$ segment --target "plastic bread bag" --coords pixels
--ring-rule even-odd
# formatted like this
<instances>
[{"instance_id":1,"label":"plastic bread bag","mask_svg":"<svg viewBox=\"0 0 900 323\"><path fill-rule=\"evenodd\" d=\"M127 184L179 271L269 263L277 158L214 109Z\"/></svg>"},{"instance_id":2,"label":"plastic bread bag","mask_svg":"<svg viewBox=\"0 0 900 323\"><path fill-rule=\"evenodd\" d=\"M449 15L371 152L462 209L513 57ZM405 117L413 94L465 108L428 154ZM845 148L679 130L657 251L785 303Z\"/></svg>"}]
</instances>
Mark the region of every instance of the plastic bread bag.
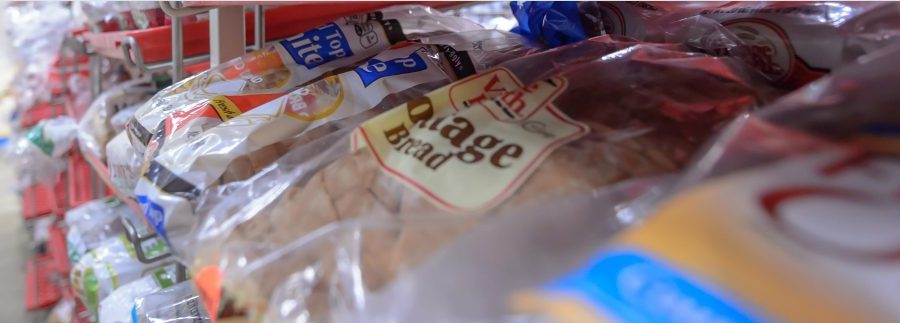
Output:
<instances>
[{"instance_id":1,"label":"plastic bread bag","mask_svg":"<svg viewBox=\"0 0 900 323\"><path fill-rule=\"evenodd\" d=\"M203 307L200 303L200 299L194 290L190 282L182 282L165 289L145 295L136 299L132 310L132 323L150 323L159 322L188 323L209 322L210 320Z\"/></svg>"},{"instance_id":2,"label":"plastic bread bag","mask_svg":"<svg viewBox=\"0 0 900 323\"><path fill-rule=\"evenodd\" d=\"M100 96L95 99L79 122L78 140L81 150L101 158L105 157L104 147L116 132L112 125L112 117L120 111L135 105L141 104L149 99L156 90L151 81L146 79L135 79L123 83L103 92Z\"/></svg>"},{"instance_id":3,"label":"plastic bread bag","mask_svg":"<svg viewBox=\"0 0 900 323\"><path fill-rule=\"evenodd\" d=\"M68 255L70 263L77 263L84 254L97 247L100 243L125 232L121 219L123 218L140 219L137 215L121 201L115 198L108 198L90 201L66 212L65 221L67 228L66 238Z\"/></svg>"},{"instance_id":4,"label":"plastic bread bag","mask_svg":"<svg viewBox=\"0 0 900 323\"><path fill-rule=\"evenodd\" d=\"M639 44L558 69L548 78L517 89L516 84L529 84L517 79L515 69L496 68L455 83L397 107L364 123L347 140L351 148L332 162L308 171L297 186L288 188L271 206L259 206L270 198L247 204L247 209L268 209L235 227L234 238L217 266L225 275L244 266L254 266L252 259L302 237L328 224L362 217L385 218L423 214L451 216L482 215L489 211L518 207L526 203L585 191L632 178L658 175L678 171L702 142L723 123L765 101L765 85L751 76L737 60L680 51L668 45ZM237 287L225 281L226 288L243 288L265 282L243 282ZM251 308L258 300L245 300ZM513 91L501 91L506 83Z\"/></svg>"},{"instance_id":5,"label":"plastic bread bag","mask_svg":"<svg viewBox=\"0 0 900 323\"><path fill-rule=\"evenodd\" d=\"M628 224L629 219L617 218L614 206L622 206L649 190L672 181L672 176L634 180L546 201L533 201L491 216L484 224L473 226L473 219L466 217L436 217L422 216L392 219L360 219L327 226L268 255L239 272L239 280L263 283L245 287L243 295L270 300L268 305L257 308L260 312L251 320L266 322L318 321L337 322L422 322L468 322L479 321L502 322L497 316L484 313L473 315L473 311L497 307L495 300L504 301L502 295L495 295L494 290L505 290L500 284L513 284L529 277L525 275L511 276L490 280L474 277L478 282L458 282L454 275L429 283L451 296L463 292L471 293L471 286L483 283L482 297L450 297L435 301L425 287L405 285L417 273L434 269L435 258L446 272L483 267L486 277L501 272L510 264L528 263L530 271L545 271L561 263L575 263L577 255L592 251L579 246L605 241ZM466 250L466 263L450 265L441 261L459 255L460 250ZM473 240L480 242L487 237L493 238L491 247L469 251ZM505 253L487 253L488 250L509 250ZM473 272L461 271L453 274L469 276ZM428 313L413 319L409 314ZM462 291L454 291L451 285L461 286ZM517 273L523 271L512 268L508 272ZM281 279L264 279L265 275ZM429 306L414 309L408 306ZM567 252L548 252L562 249Z\"/></svg>"},{"instance_id":6,"label":"plastic bread bag","mask_svg":"<svg viewBox=\"0 0 900 323\"><path fill-rule=\"evenodd\" d=\"M77 125L71 117L61 116L43 120L13 140L13 144L7 152L13 157L16 168L19 173L19 186L24 187L39 183L56 183L59 179L59 175L67 166L63 156L69 152L75 141L77 134Z\"/></svg>"},{"instance_id":7,"label":"plastic bread bag","mask_svg":"<svg viewBox=\"0 0 900 323\"><path fill-rule=\"evenodd\" d=\"M123 131L114 137L105 147L110 179L117 190L129 197L135 197L134 191L139 177L143 159L133 147L128 140L127 134Z\"/></svg>"},{"instance_id":8,"label":"plastic bread bag","mask_svg":"<svg viewBox=\"0 0 900 323\"><path fill-rule=\"evenodd\" d=\"M523 311L538 313L558 321L582 322L587 318L638 321L679 321L703 309L706 318L733 321L847 322L851 321L890 322L900 319L895 292L890 283L895 276L897 188L900 171L897 104L900 98L891 85L898 81L897 59L900 52L896 49L870 58L862 65L845 68L773 105L769 110L741 121L728 128L685 179L681 190L656 208L642 225L626 232L558 276L513 295L513 304ZM664 299L680 300L662 307Z\"/></svg>"},{"instance_id":9,"label":"plastic bread bag","mask_svg":"<svg viewBox=\"0 0 900 323\"><path fill-rule=\"evenodd\" d=\"M257 235L264 234L268 224L260 226L250 220L269 206L272 200L282 195L295 181L302 182L310 172L316 171L321 165L329 163L349 150L350 142L346 139L357 125L371 116L362 115L363 119L351 118L329 124L329 133L291 149L286 155L278 159L275 164L262 170L249 179L220 186L215 189L204 191L198 200L197 213L203 217L199 226L189 235L195 240L190 251L207 259L200 260L199 263L215 263L222 240L236 238L254 240ZM523 82L530 82L551 76L553 71L597 59L595 58L638 45L633 42L616 40L604 36L580 43L534 54L502 63L504 68L514 74L515 78ZM512 90L522 85L513 82L493 83L491 96L501 94L506 90ZM679 46L651 45L660 50L670 47L675 49ZM249 203L245 201L261 201L257 203ZM232 234L239 225L238 233ZM188 260L193 257L186 255ZM262 223L268 223L264 218Z\"/></svg>"},{"instance_id":10,"label":"plastic bread bag","mask_svg":"<svg viewBox=\"0 0 900 323\"><path fill-rule=\"evenodd\" d=\"M168 249L163 239L155 238L145 240L141 245L143 253L149 259L161 259L150 264L146 264L140 261L132 244L123 234L106 240L86 254L73 267L70 273L70 279L75 293L87 308L93 317L97 319L99 303L117 289L122 286L149 274L153 268L157 268L167 260Z\"/></svg>"},{"instance_id":11,"label":"plastic bread bag","mask_svg":"<svg viewBox=\"0 0 900 323\"><path fill-rule=\"evenodd\" d=\"M731 123L699 156L668 194L652 194L666 199L640 197L624 204L602 202L585 209L589 212L570 211L580 203L567 201L560 210L535 208L520 215L505 215L470 232L397 280L379 294L365 297L366 303L358 308L336 307L362 317L391 322L528 321L577 322L752 322L775 321L798 322L891 322L900 317L890 281L895 277L896 219L900 143L897 136L900 117L896 110L900 97L892 85L900 79L896 62L900 47L862 57L863 64L842 68L765 108ZM347 288L358 288L361 279L343 275L359 269L362 256L339 249L326 249L346 268L338 278L296 272L277 284L268 312L272 321L288 320L304 313L304 303L315 290L312 284L329 277L326 292L347 281ZM600 231L610 226L598 222L605 218L636 224L612 239ZM253 276L272 274L256 267ZM320 269L310 259L308 272Z\"/></svg>"},{"instance_id":12,"label":"plastic bread bag","mask_svg":"<svg viewBox=\"0 0 900 323\"><path fill-rule=\"evenodd\" d=\"M520 36L503 32L482 30L427 38L422 44L412 43L385 51L353 70L323 79L300 88L278 99L246 112L208 130L192 140L177 144L172 142L160 150L159 154L148 166L136 189L140 202L150 208L161 210L163 218L152 218L159 232L173 242L196 222L192 214L191 195L216 184L249 178L257 170L267 166L293 146L301 145L315 137L333 130L336 121L345 119L364 120L401 103L459 79L534 50L524 44ZM172 244L178 252L177 243Z\"/></svg>"},{"instance_id":13,"label":"plastic bread bag","mask_svg":"<svg viewBox=\"0 0 900 323\"><path fill-rule=\"evenodd\" d=\"M151 273L116 289L104 299L101 302L99 306L99 323L129 323L133 322L132 310L136 300L146 295L174 286L176 283L176 269L174 264L170 264L152 270Z\"/></svg>"},{"instance_id":14,"label":"plastic bread bag","mask_svg":"<svg viewBox=\"0 0 900 323\"><path fill-rule=\"evenodd\" d=\"M195 135L194 131L208 123L216 124L231 117L236 113L244 112L273 99L299 86L331 74L344 68L363 61L399 42L432 34L480 29L478 25L465 19L443 15L421 6L400 6L366 14L345 17L281 41L227 62L205 72L186 79L161 91L135 113L135 121L128 124L129 135L133 145L141 150L145 149L154 135L155 146L164 145L166 137ZM186 122L195 126L185 126Z\"/></svg>"},{"instance_id":15,"label":"plastic bread bag","mask_svg":"<svg viewBox=\"0 0 900 323\"><path fill-rule=\"evenodd\" d=\"M526 2L522 4L515 2L511 5L520 23L519 31L524 34L552 45L582 40L591 36L604 34L625 35L641 40L654 41L673 37L700 40L702 48L710 53L739 55L774 83L788 89L797 88L826 74L832 69L894 42L900 29L900 6L894 3L854 2L806 2L794 3L772 2L746 2L708 3L620 2L616 3L596 2ZM740 52L723 48L715 38L705 39L706 28L687 27L693 24L708 25L707 19L718 22L733 34L741 43ZM689 30L693 35L672 35L674 30Z\"/></svg>"},{"instance_id":16,"label":"plastic bread bag","mask_svg":"<svg viewBox=\"0 0 900 323\"><path fill-rule=\"evenodd\" d=\"M52 94L47 90L50 86L49 76L66 36L74 26L70 9L64 3L27 3L5 6L2 13L5 29L9 36L10 59L16 63L4 71L14 71L15 79L10 85L11 93L15 94L17 105L21 107L32 107L38 102L49 102Z\"/></svg>"}]
</instances>

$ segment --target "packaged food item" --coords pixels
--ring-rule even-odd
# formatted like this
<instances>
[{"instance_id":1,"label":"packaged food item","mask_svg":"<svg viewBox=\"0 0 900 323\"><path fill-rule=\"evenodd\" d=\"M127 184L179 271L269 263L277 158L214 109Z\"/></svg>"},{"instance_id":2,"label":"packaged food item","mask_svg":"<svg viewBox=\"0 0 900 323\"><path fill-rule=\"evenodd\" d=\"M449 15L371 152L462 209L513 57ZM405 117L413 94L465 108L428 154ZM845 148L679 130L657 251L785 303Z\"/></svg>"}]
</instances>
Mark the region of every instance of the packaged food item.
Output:
<instances>
[{"instance_id":1,"label":"packaged food item","mask_svg":"<svg viewBox=\"0 0 900 323\"><path fill-rule=\"evenodd\" d=\"M79 146L83 152L90 153L102 159L106 156L104 148L117 131L113 126L112 117L120 112L146 102L157 89L149 79L144 78L127 81L101 93L92 103L79 122L78 131Z\"/></svg>"},{"instance_id":2,"label":"packaged food item","mask_svg":"<svg viewBox=\"0 0 900 323\"><path fill-rule=\"evenodd\" d=\"M237 301L248 308L265 308L266 297L285 272L293 272L292 259L252 261L276 247L309 239L323 226L357 218L386 219L424 215L468 218L473 226L487 211L508 209L602 187L631 178L660 175L680 170L697 146L724 122L766 100L765 85L744 70L740 61L678 50L678 46L632 43L624 49L547 71L549 78L521 81L516 69L496 68L457 82L399 106L363 123L347 140L334 160L304 171L296 186L278 185L283 195L268 207L249 202L246 209L265 210L235 227L220 264L226 289L240 290ZM408 244L432 251L460 232L421 235L403 229L374 237L362 246L385 251ZM376 290L393 278L390 256L364 259L373 266L358 275L373 277L364 288ZM235 278L229 274L241 267L269 268L269 275L253 276L261 280ZM584 45L569 47L545 56L559 59L584 50ZM519 64L537 62L524 57Z\"/></svg>"},{"instance_id":3,"label":"packaged food item","mask_svg":"<svg viewBox=\"0 0 900 323\"><path fill-rule=\"evenodd\" d=\"M57 304L53 306L47 318L47 322L52 323L67 323L72 322L73 318L75 315L75 300L70 297L65 297L60 300Z\"/></svg>"},{"instance_id":4,"label":"packaged food item","mask_svg":"<svg viewBox=\"0 0 900 323\"><path fill-rule=\"evenodd\" d=\"M47 183L52 184L58 181L60 173L65 169L67 165L63 157L71 148L77 135L77 125L71 117L61 116L43 120L23 134L14 139L9 152L12 156L19 174L19 187L25 187L39 183Z\"/></svg>"},{"instance_id":5,"label":"packaged food item","mask_svg":"<svg viewBox=\"0 0 900 323\"><path fill-rule=\"evenodd\" d=\"M131 323L133 320L132 311L135 301L141 297L175 285L176 281L176 269L174 264L170 264L153 270L150 274L139 279L126 284L121 287L114 290L111 294L101 301L99 308L99 323Z\"/></svg>"},{"instance_id":6,"label":"packaged food item","mask_svg":"<svg viewBox=\"0 0 900 323\"><path fill-rule=\"evenodd\" d=\"M80 298L94 318L98 318L98 304L116 289L149 274L150 270L164 264L165 259L149 264L142 263L138 258L133 246L123 234L105 240L82 257L73 267L70 274L71 282L76 295ZM155 238L144 241L141 246L143 254L148 258L154 258L161 257L169 252L163 239Z\"/></svg>"},{"instance_id":7,"label":"packaged food item","mask_svg":"<svg viewBox=\"0 0 900 323\"><path fill-rule=\"evenodd\" d=\"M135 197L134 191L140 174L139 172L142 165L142 159L139 154L129 142L126 134L123 130L111 140L106 146L107 166L109 170L109 177L116 189L130 197Z\"/></svg>"},{"instance_id":8,"label":"packaged food item","mask_svg":"<svg viewBox=\"0 0 900 323\"><path fill-rule=\"evenodd\" d=\"M396 43L436 33L455 32L482 28L476 24L464 19L441 14L420 6L399 6L365 14L345 17L237 58L175 84L157 94L135 113L135 121L129 123L129 135L133 145L143 152L152 139L156 142L148 147L152 150L165 144L168 137L195 136L202 130L278 97L296 87L329 75L343 68L365 60Z\"/></svg>"},{"instance_id":9,"label":"packaged food item","mask_svg":"<svg viewBox=\"0 0 900 323\"><path fill-rule=\"evenodd\" d=\"M160 233L166 237L178 252L180 246L174 240L185 235L195 224L192 201L200 191L217 184L246 179L288 151L291 147L304 144L316 137L334 130L338 121L348 119L358 123L392 107L454 81L532 51L518 35L497 31L480 30L426 38L422 43L409 43L383 52L353 70L329 77L302 87L282 97L234 117L190 140L171 140L151 163L135 189L142 202L163 213L151 218Z\"/></svg>"},{"instance_id":10,"label":"packaged food item","mask_svg":"<svg viewBox=\"0 0 900 323\"><path fill-rule=\"evenodd\" d=\"M900 117L896 110L900 97L891 85L900 80L896 61L900 46L890 50L865 57L860 65L849 66L729 125L666 193L633 198L605 200L603 194L591 193L598 201L568 200L523 209L499 217L469 232L379 292L360 295L362 279L346 275L360 272L367 256L377 256L380 249L362 249L355 245L361 234L351 226L343 238L327 236L295 242L288 251L271 255L285 259L325 250L337 269L339 279L317 272L329 266L308 254L305 266L277 285L268 312L273 321L302 317L303 309L278 310L289 304L309 304L319 278L325 278L330 296L352 289L354 302L341 303L329 300L333 310L348 318L376 318L383 321L416 322L502 321L508 319L565 322L751 322L774 321L797 322L893 322L899 317L891 282L895 275L896 217L900 143L897 136ZM611 240L609 227L622 221L637 223ZM273 274L262 266L247 266L258 275ZM316 243L331 245L317 250Z\"/></svg>"},{"instance_id":11,"label":"packaged food item","mask_svg":"<svg viewBox=\"0 0 900 323\"><path fill-rule=\"evenodd\" d=\"M190 282L182 282L165 289L140 297L135 300L132 312L133 323L173 322L174 323L188 323L209 322L210 320L203 307L200 303L199 297L194 291Z\"/></svg>"},{"instance_id":12,"label":"packaged food item","mask_svg":"<svg viewBox=\"0 0 900 323\"><path fill-rule=\"evenodd\" d=\"M519 283L552 279L556 269L577 263L579 256L593 251L582 246L603 243L632 220L617 217L615 212L632 200L673 180L673 176L631 180L608 187L527 204L492 215L490 220L473 227L466 217L427 217L389 219L358 219L330 226L264 257L256 265L269 261L268 265L246 267L240 275L246 279L270 284L248 292L265 291L260 297L269 299L269 306L262 308L262 322L288 322L311 316L333 322L382 321L409 322L466 322L483 321L500 322L515 321L506 315L508 290ZM406 240L393 245L388 237L414 234L430 242ZM276 267L274 258L289 259L289 265ZM454 279L433 279L436 270ZM261 275L279 276L280 280L261 279ZM434 292L427 286L433 286L445 295ZM429 277L427 284L420 277Z\"/></svg>"},{"instance_id":13,"label":"packaged food item","mask_svg":"<svg viewBox=\"0 0 900 323\"><path fill-rule=\"evenodd\" d=\"M67 228L66 238L68 255L71 263L77 263L84 254L97 247L100 243L125 232L122 223L123 218L135 220L139 220L140 216L116 198L106 198L87 202L66 212L65 221Z\"/></svg>"},{"instance_id":14,"label":"packaged food item","mask_svg":"<svg viewBox=\"0 0 900 323\"><path fill-rule=\"evenodd\" d=\"M900 6L893 3L853 2L816 2L806 3L756 2L732 2L719 7L702 10L700 16L718 21L742 41L747 54L746 60L775 83L790 88L797 88L826 74L832 69L896 41L895 35L900 28Z\"/></svg>"},{"instance_id":15,"label":"packaged food item","mask_svg":"<svg viewBox=\"0 0 900 323\"><path fill-rule=\"evenodd\" d=\"M655 2L536 2L512 3L512 8L520 24L518 32L553 46L582 40L592 36L608 34L621 35L652 42L679 40L691 42L707 53L736 55L747 61L776 84L789 89L797 88L824 75L834 68L894 42L896 32L900 27L900 7L892 3L857 2L729 2L677 3ZM738 42L740 48L727 48L718 32L714 38L707 35L712 28L708 22L716 22L732 33L725 43Z\"/></svg>"},{"instance_id":16,"label":"packaged food item","mask_svg":"<svg viewBox=\"0 0 900 323\"><path fill-rule=\"evenodd\" d=\"M349 140L344 140L361 121L351 120L353 122L342 122L337 125L327 134L291 149L288 154L279 159L276 166L265 168L248 180L225 185L213 190L205 190L199 200L198 213L210 219L203 219L200 225L191 234L197 241L192 246L210 246L211 249L196 253L216 259L222 238L227 237L236 226L252 218L276 198L282 194L292 181L299 181L322 164L331 162L349 149ZM501 64L523 82L531 82L551 76L553 71L593 60L597 57L634 46L634 42L615 40L607 36L602 36L588 41L530 55L524 58L511 60ZM512 90L521 85L513 82L494 82L490 96L498 95L507 90ZM261 201L250 205L245 201ZM666 45L653 45L665 49ZM247 236L247 240L252 240L252 236Z\"/></svg>"}]
</instances>

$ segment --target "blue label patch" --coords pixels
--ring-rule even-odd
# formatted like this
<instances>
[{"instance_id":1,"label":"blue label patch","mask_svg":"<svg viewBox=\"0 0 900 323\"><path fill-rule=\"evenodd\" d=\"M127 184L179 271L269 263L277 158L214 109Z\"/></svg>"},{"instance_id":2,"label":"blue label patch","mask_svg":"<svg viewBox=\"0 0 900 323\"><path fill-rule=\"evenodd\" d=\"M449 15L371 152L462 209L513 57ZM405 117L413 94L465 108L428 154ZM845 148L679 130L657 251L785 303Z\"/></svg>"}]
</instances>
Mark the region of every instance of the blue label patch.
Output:
<instances>
[{"instance_id":1,"label":"blue label patch","mask_svg":"<svg viewBox=\"0 0 900 323\"><path fill-rule=\"evenodd\" d=\"M288 53L289 53L296 64L305 66L308 69L312 69L318 66L340 58L352 56L353 53L347 39L342 31L336 23L329 23L296 36L279 42Z\"/></svg>"},{"instance_id":2,"label":"blue label patch","mask_svg":"<svg viewBox=\"0 0 900 323\"><path fill-rule=\"evenodd\" d=\"M423 58L415 51L407 57L402 57L384 61L375 58L371 59L365 64L355 69L355 71L361 79L365 87L382 78L390 76L412 73L425 70L427 65Z\"/></svg>"},{"instance_id":3,"label":"blue label patch","mask_svg":"<svg viewBox=\"0 0 900 323\"><path fill-rule=\"evenodd\" d=\"M614 318L624 322L670 323L697 322L731 322L740 323L763 322L760 318L740 308L737 304L711 292L666 265L635 252L621 251L604 252L587 266L564 276L548 285L545 289L552 293L577 294L605 313L611 314Z\"/></svg>"},{"instance_id":4,"label":"blue label patch","mask_svg":"<svg viewBox=\"0 0 900 323\"><path fill-rule=\"evenodd\" d=\"M156 230L158 234L168 241L166 231L164 225L165 213L163 208L159 205L150 200L147 196L139 195L136 196L138 204L140 205L145 217L148 221Z\"/></svg>"}]
</instances>

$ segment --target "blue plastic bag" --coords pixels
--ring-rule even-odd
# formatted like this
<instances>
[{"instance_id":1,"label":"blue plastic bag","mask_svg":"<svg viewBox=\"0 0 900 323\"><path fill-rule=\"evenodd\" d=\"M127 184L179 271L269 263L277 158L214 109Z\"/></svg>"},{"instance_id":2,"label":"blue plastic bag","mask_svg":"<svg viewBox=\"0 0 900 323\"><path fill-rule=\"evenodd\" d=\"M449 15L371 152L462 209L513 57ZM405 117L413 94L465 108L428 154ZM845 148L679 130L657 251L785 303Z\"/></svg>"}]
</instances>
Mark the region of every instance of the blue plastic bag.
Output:
<instances>
[{"instance_id":1,"label":"blue plastic bag","mask_svg":"<svg viewBox=\"0 0 900 323\"><path fill-rule=\"evenodd\" d=\"M532 1L511 1L511 9L519 24L513 31L534 40L539 41L551 47L563 45L584 40L588 38L581 21L578 8L578 2Z\"/></svg>"}]
</instances>

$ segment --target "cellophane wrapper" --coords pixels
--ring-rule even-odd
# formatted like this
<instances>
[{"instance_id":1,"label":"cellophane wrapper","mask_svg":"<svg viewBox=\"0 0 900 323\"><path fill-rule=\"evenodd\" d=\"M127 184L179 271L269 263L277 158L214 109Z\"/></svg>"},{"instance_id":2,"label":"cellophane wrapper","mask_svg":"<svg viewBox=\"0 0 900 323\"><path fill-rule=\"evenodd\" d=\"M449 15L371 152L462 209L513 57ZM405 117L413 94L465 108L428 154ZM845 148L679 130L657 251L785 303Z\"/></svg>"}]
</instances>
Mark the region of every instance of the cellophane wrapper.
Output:
<instances>
[{"instance_id":1,"label":"cellophane wrapper","mask_svg":"<svg viewBox=\"0 0 900 323\"><path fill-rule=\"evenodd\" d=\"M194 245L182 239L198 220L193 211L193 202L199 193L216 185L247 179L292 149L341 128L353 128L359 123L399 104L457 80L535 50L527 45L519 35L497 31L478 30L431 37L384 51L355 69L305 85L290 93L211 128L195 138L178 144L172 143L160 150L138 183L135 191L141 204L159 212L148 217L179 254Z\"/></svg>"},{"instance_id":2,"label":"cellophane wrapper","mask_svg":"<svg viewBox=\"0 0 900 323\"><path fill-rule=\"evenodd\" d=\"M148 323L161 322L188 323L209 322L210 320L203 307L200 303L200 299L192 286L192 282L182 282L168 288L140 297L136 299L132 310L134 323Z\"/></svg>"},{"instance_id":3,"label":"cellophane wrapper","mask_svg":"<svg viewBox=\"0 0 900 323\"><path fill-rule=\"evenodd\" d=\"M899 96L891 85L900 81L899 46L861 57L860 63L850 65L728 125L694 157L690 166L670 185L655 185L627 198L605 199L599 193L559 200L503 214L459 237L418 264L399 262L404 274L375 292L370 285L381 277L368 275L376 261L420 256L421 245L384 257L383 235L399 233L385 221L374 224L346 223L315 232L268 256L268 266L257 261L246 268L243 279L262 283L273 275L284 276L285 259L301 259L293 273L273 285L265 318L269 322L296 321L324 309L333 321L451 322L468 321L528 321L581 322L599 320L658 321L696 318L689 309L714 304L707 316L738 320L831 321L892 321L899 317L889 281L896 265L891 258L895 231L884 226L895 221L898 160ZM779 216L738 217L736 214L787 213L792 216L778 222ZM787 198L789 206L765 206ZM690 223L692 216L712 222ZM694 208L686 208L690 201L702 203ZM712 193L712 199L696 199ZM685 302L668 303L674 297Z\"/></svg>"},{"instance_id":4,"label":"cellophane wrapper","mask_svg":"<svg viewBox=\"0 0 900 323\"><path fill-rule=\"evenodd\" d=\"M222 252L197 252L200 271L218 266L226 289L239 290L236 303L257 313L265 313L270 292L288 275L304 266L308 258L256 258L312 238L322 227L356 219L378 219L388 221L425 215L460 220L457 230L425 233L400 227L391 232L375 234L363 247L367 250L381 250L388 254L359 259L366 269L359 271L366 283L361 290L378 291L395 278L394 264L407 260L385 255L415 247L422 258L478 223L490 212L515 209L531 203L582 193L629 179L661 175L679 171L704 141L725 122L769 100L773 92L740 61L691 52L677 44L650 44L602 37L518 59L440 89L379 115L316 154L317 158L289 166L289 175L268 179L264 173L243 187L233 187L234 203L219 203L218 210L233 215L226 220L213 214L198 239L225 244ZM321 292L308 300L315 303L310 317L327 318L331 315L321 311L332 293L327 286L329 279L316 280L309 288ZM336 268L326 266L310 273L328 278ZM290 153L281 167L287 167Z\"/></svg>"},{"instance_id":5,"label":"cellophane wrapper","mask_svg":"<svg viewBox=\"0 0 900 323\"><path fill-rule=\"evenodd\" d=\"M896 3L856 2L610 2L585 1L581 2L513 2L512 7L520 25L517 30L527 36L553 46L582 40L593 36L606 34L627 36L650 42L671 41L672 31L684 28L692 29L690 38L698 48L715 55L729 55L742 58L780 88L795 89L828 73L831 69L896 42L900 31L900 7ZM718 24L739 44L736 48L722 47L718 39L720 32L712 33L706 26L711 22Z\"/></svg>"},{"instance_id":6,"label":"cellophane wrapper","mask_svg":"<svg viewBox=\"0 0 900 323\"><path fill-rule=\"evenodd\" d=\"M235 108L231 113L249 110L307 83L327 76L359 63L399 42L439 33L482 29L477 24L462 18L447 16L422 6L396 6L373 12L344 17L221 64L211 69L178 82L159 92L135 113L135 121L128 123L129 137L133 145L140 150L149 149L150 155L172 137L191 136L230 117L212 107L224 100L231 101Z\"/></svg>"},{"instance_id":7,"label":"cellophane wrapper","mask_svg":"<svg viewBox=\"0 0 900 323\"><path fill-rule=\"evenodd\" d=\"M106 157L105 146L117 132L112 123L112 118L120 112L144 103L151 97L156 90L155 86L147 79L136 79L127 81L103 92L96 98L79 121L78 130L78 138L79 146L82 152L93 154L102 160Z\"/></svg>"}]
</instances>

